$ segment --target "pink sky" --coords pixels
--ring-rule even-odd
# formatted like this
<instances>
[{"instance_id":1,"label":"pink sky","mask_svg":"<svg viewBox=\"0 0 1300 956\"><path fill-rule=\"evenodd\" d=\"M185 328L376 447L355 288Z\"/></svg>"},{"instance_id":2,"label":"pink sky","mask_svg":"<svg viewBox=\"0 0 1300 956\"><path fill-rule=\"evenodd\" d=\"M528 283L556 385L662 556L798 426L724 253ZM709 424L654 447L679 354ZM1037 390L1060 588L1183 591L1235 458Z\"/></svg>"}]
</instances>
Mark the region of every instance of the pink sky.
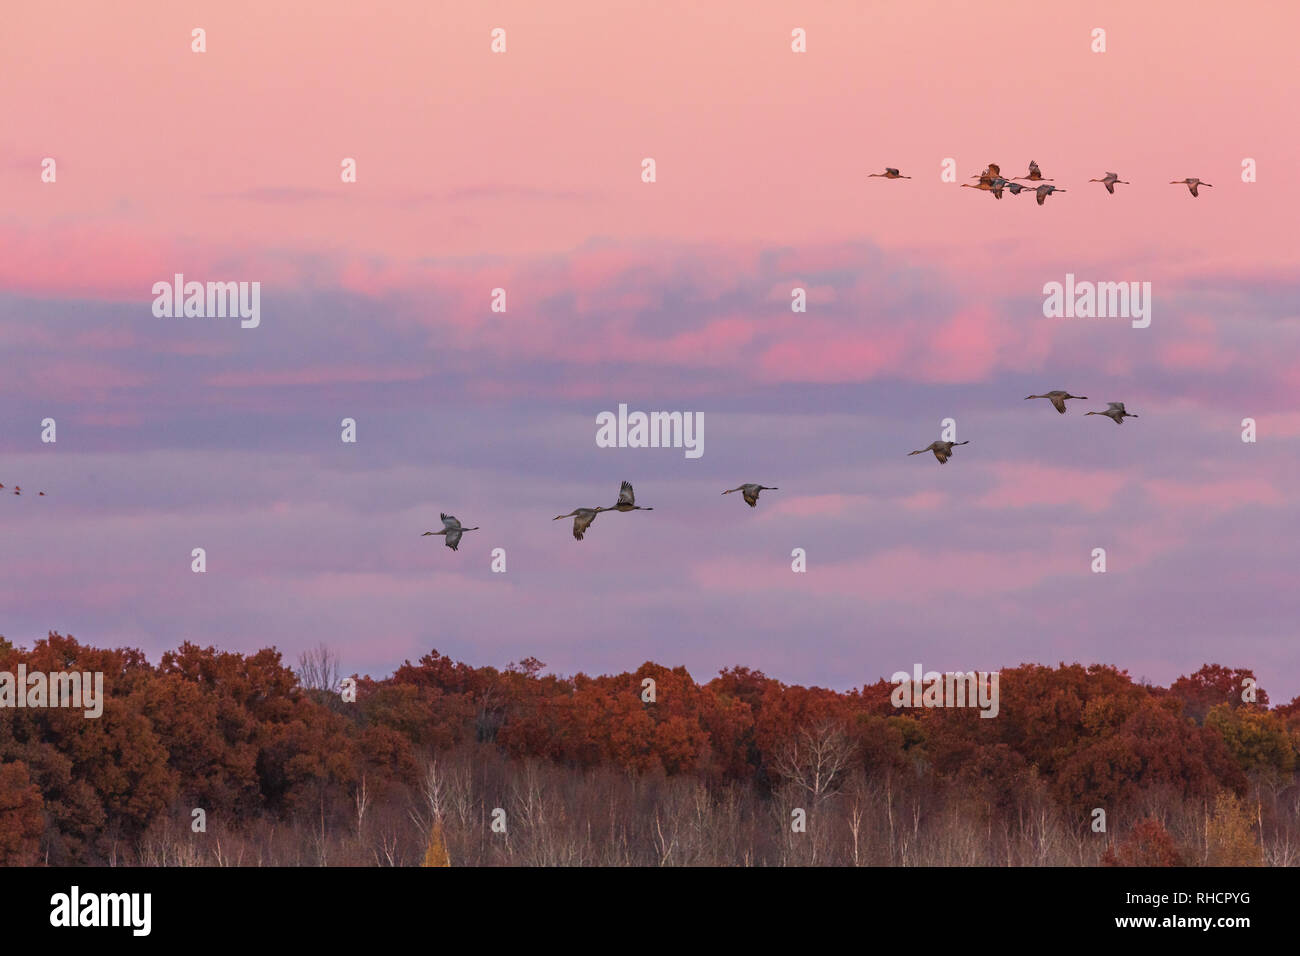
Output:
<instances>
[{"instance_id":1,"label":"pink sky","mask_svg":"<svg viewBox=\"0 0 1300 956\"><path fill-rule=\"evenodd\" d=\"M559 671L624 670L650 657L703 676L723 665L757 665L784 679L850 687L922 661L941 669L1080 659L1132 666L1163 682L1211 660L1256 668L1277 697L1300 693L1293 596L1296 446L1300 433L1300 259L1295 241L1299 4L1257 2L1191 16L1184 2L1001 4L843 2L433 3L214 3L26 4L6 12L0 89L0 482L50 486L50 498L0 509L0 633L27 642L52 627L156 652L188 639L248 649L274 641L289 650L324 639L354 649L352 667L379 673L430 648L493 665L534 653ZM710 445L705 457L593 448L594 414L619 405L705 410ZM263 282L263 328L152 318L150 286L175 274ZM1043 319L1041 286L1064 276L1154 284L1154 323ZM949 156L962 182L992 161L1020 175L1032 157L1066 194L1000 200L939 180ZM579 546L549 517L614 492L628 476L655 515L605 516ZM443 509L490 529L456 556L415 536ZM948 465L906 456L952 414L972 441ZM1058 386L1091 396L1063 418L1022 396ZM743 480L782 486L754 511L716 493ZM197 580L184 557L199 537L217 543L214 573ZM1120 428L1081 413L1119 398L1143 417ZM335 424L347 413L363 421L362 444L340 449ZM1105 580L1087 573L1089 551L1103 542L1116 552ZM49 413L60 419L58 446L40 446L35 423ZM484 553L510 547L512 572L491 576ZM1133 183L1111 196L1090 179L1111 169ZM1168 181L1190 175L1214 184L1197 199ZM788 571L796 544L812 555L806 579ZM789 313L792 286L809 289L809 313ZM1260 421L1260 444L1237 439L1245 416ZM486 308L496 286L509 290L506 316ZM568 616L580 596L593 611L577 630ZM490 52L491 28L506 28L508 53ZM358 183L340 182L342 158L357 159ZM792 28L807 30L808 53L790 52ZM42 158L58 161L58 183L41 183ZM642 158L656 159L658 182L640 182ZM207 53L190 52L192 28L206 29ZM915 179L866 179L889 164ZM1094 27L1107 30L1107 53L1090 52ZM1257 161L1259 182L1242 182L1244 158ZM465 616L433 624L450 600Z\"/></svg>"}]
</instances>

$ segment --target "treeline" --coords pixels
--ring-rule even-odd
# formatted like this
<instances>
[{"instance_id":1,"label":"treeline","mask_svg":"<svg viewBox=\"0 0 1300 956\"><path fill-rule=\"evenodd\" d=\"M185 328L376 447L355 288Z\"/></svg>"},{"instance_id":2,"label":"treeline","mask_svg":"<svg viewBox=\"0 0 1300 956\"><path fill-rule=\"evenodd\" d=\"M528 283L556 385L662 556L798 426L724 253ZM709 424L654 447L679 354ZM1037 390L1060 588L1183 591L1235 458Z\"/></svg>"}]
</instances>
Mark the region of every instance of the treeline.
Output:
<instances>
[{"instance_id":1,"label":"treeline","mask_svg":"<svg viewBox=\"0 0 1300 956\"><path fill-rule=\"evenodd\" d=\"M94 648L53 633L26 650L0 638L0 672L102 671L106 698L101 718L87 719L80 708L0 708L0 861L6 864L463 865L562 864L611 865L897 865L1294 864L1300 860L1300 789L1296 785L1300 699L1272 709L1248 670L1209 665L1165 688L1136 683L1111 666L1021 666L1001 671L999 716L981 719L977 709L895 709L885 680L848 693L788 685L741 666L697 684L685 670L646 663L631 674L550 676L534 658L500 669L460 664L434 651L383 680L357 678L354 702L340 695L337 659L324 647L301 658L295 671L271 648L247 656L185 643L153 665L138 650ZM645 678L654 680L654 703L642 701Z\"/></svg>"}]
</instances>

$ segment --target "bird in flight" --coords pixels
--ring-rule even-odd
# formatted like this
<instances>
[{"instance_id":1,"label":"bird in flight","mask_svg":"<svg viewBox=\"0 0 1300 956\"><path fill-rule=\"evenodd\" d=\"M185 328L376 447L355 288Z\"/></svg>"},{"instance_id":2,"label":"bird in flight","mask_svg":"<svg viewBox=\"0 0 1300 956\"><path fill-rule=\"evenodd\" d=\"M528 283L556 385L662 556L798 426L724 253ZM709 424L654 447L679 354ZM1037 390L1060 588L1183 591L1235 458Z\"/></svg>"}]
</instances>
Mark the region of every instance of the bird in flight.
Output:
<instances>
[{"instance_id":1,"label":"bird in flight","mask_svg":"<svg viewBox=\"0 0 1300 956\"><path fill-rule=\"evenodd\" d=\"M1176 181L1171 181L1171 184L1183 184L1187 185L1193 197L1199 197L1198 187L1202 186L1206 187L1213 188L1212 184L1206 183L1201 181L1197 178L1185 178L1187 179Z\"/></svg>"},{"instance_id":2,"label":"bird in flight","mask_svg":"<svg viewBox=\"0 0 1300 956\"><path fill-rule=\"evenodd\" d=\"M1067 190L1050 185L1044 184L1038 186L1035 191L1037 204L1041 206L1047 197L1055 192L1066 192Z\"/></svg>"},{"instance_id":3,"label":"bird in flight","mask_svg":"<svg viewBox=\"0 0 1300 956\"><path fill-rule=\"evenodd\" d=\"M928 451L932 451L937 459L941 464L946 463L948 459L952 456L953 448L957 445L962 445L970 443L969 441L958 442L936 441L922 449L910 452L908 456L922 454Z\"/></svg>"},{"instance_id":4,"label":"bird in flight","mask_svg":"<svg viewBox=\"0 0 1300 956\"><path fill-rule=\"evenodd\" d=\"M12 495L21 496L21 486L13 486ZM7 487L2 483L0 483L0 491ZM38 496L46 496L45 492L38 492Z\"/></svg>"},{"instance_id":5,"label":"bird in flight","mask_svg":"<svg viewBox=\"0 0 1300 956\"><path fill-rule=\"evenodd\" d=\"M635 500L633 486L627 481L622 481L618 499L614 506L606 510L614 510L622 512L627 512L633 510L654 510L653 507L643 507L635 504Z\"/></svg>"},{"instance_id":6,"label":"bird in flight","mask_svg":"<svg viewBox=\"0 0 1300 956\"><path fill-rule=\"evenodd\" d=\"M779 488L772 486L764 486L754 483L747 483L735 488L722 492L723 495L739 491L746 502L751 508L757 506L759 495L762 490L779 490Z\"/></svg>"},{"instance_id":7,"label":"bird in flight","mask_svg":"<svg viewBox=\"0 0 1300 956\"><path fill-rule=\"evenodd\" d=\"M1110 402L1106 411L1091 411L1084 414L1089 415L1102 415L1110 418L1117 424L1122 424L1124 417L1131 417L1135 418L1139 416L1133 414L1127 413L1123 402Z\"/></svg>"},{"instance_id":8,"label":"bird in flight","mask_svg":"<svg viewBox=\"0 0 1300 956\"><path fill-rule=\"evenodd\" d=\"M1114 187L1116 183L1125 184L1132 184L1118 179L1118 174L1113 172L1107 172L1104 178L1096 179L1098 178L1090 179L1089 182L1098 182L1102 183L1110 194L1114 195Z\"/></svg>"},{"instance_id":9,"label":"bird in flight","mask_svg":"<svg viewBox=\"0 0 1300 956\"><path fill-rule=\"evenodd\" d=\"M991 162L982 173L977 176L969 177L979 181L973 185L968 183L960 184L966 188L973 188L994 193L995 198L1001 198L1001 191L1007 181L1000 176L1000 166Z\"/></svg>"},{"instance_id":10,"label":"bird in flight","mask_svg":"<svg viewBox=\"0 0 1300 956\"><path fill-rule=\"evenodd\" d=\"M439 531L427 531L421 536L438 535L445 535L445 544L449 548L457 552L459 543L464 532L481 529L477 527L464 528L456 517L445 514L439 514L445 528Z\"/></svg>"},{"instance_id":11,"label":"bird in flight","mask_svg":"<svg viewBox=\"0 0 1300 956\"><path fill-rule=\"evenodd\" d=\"M1086 399L1086 396L1075 396L1063 390L1053 390L1041 395L1033 395L1027 396L1025 400L1040 398L1048 398L1060 414L1066 413L1065 399Z\"/></svg>"},{"instance_id":12,"label":"bird in flight","mask_svg":"<svg viewBox=\"0 0 1300 956\"><path fill-rule=\"evenodd\" d=\"M1034 182L1043 182L1041 181L1051 182L1055 180L1046 179L1042 176L1040 168L1036 162L1031 160L1029 164L1029 168L1028 175L1020 177L1013 177L1016 179L1022 179Z\"/></svg>"},{"instance_id":13,"label":"bird in flight","mask_svg":"<svg viewBox=\"0 0 1300 956\"><path fill-rule=\"evenodd\" d=\"M581 541L586 531L595 519L599 513L613 509L602 507L594 508L578 508L568 514L557 516L554 520L559 520L569 517L574 517L573 534L575 539Z\"/></svg>"},{"instance_id":14,"label":"bird in flight","mask_svg":"<svg viewBox=\"0 0 1300 956\"><path fill-rule=\"evenodd\" d=\"M880 177L892 179L905 178L912 178L912 176L902 175L897 168L886 167L884 173L876 173L868 174L868 177Z\"/></svg>"}]
</instances>

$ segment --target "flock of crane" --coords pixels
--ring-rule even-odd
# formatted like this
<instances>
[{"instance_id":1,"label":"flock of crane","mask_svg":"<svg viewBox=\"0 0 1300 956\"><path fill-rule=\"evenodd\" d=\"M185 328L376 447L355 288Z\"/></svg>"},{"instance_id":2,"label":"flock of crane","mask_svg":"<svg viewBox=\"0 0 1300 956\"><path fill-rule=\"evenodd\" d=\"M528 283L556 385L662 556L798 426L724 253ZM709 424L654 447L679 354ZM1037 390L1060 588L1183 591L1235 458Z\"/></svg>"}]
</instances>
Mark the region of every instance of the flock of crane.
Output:
<instances>
[{"instance_id":1,"label":"flock of crane","mask_svg":"<svg viewBox=\"0 0 1300 956\"><path fill-rule=\"evenodd\" d=\"M940 464L946 463L952 455L954 446L971 443L969 442L935 441L924 448L910 452L908 456L922 454L928 451L933 453ZM1025 400L1047 398L1061 415L1066 413L1066 399L1087 400L1087 396L1075 396L1064 390L1053 390L1043 394L1026 396ZM1085 412L1085 415L1101 415L1109 418L1117 424L1122 424L1124 418L1136 418L1140 416L1127 412L1123 402L1109 402L1106 410Z\"/></svg>"},{"instance_id":2,"label":"flock of crane","mask_svg":"<svg viewBox=\"0 0 1300 956\"><path fill-rule=\"evenodd\" d=\"M971 177L979 181L975 184L962 183L963 187L984 190L1000 200L1005 190L1015 195L1032 186L1039 206L1053 193L1067 191L1052 184L1053 180L1045 179L1038 164L1030 160L1027 175L1009 179L1002 177L999 164L990 163L980 175ZM618 499L613 506L581 507L553 519L573 518L573 537L580 541L600 513L608 511L654 510L636 505L633 488L629 482L623 480ZM445 545L455 551L464 533L480 529L463 527L455 515L441 514L443 530L425 532L423 536L436 535L445 536ZM924 448L909 452L909 456L932 452L939 463L944 464L952 457L954 447L971 442L935 441ZM722 492L723 496L738 491L750 507L757 507L760 491L780 489L755 483L747 483ZM1088 398L1073 395L1063 390L1053 390L1041 395L1029 395L1026 399L1047 398L1061 415L1066 412L1065 400ZM1089 411L1084 414L1106 416L1119 425L1126 418L1139 417L1127 412L1123 402L1109 402L1106 411ZM1102 183L1112 196L1116 184L1132 184L1120 179L1115 172L1107 172L1105 177L1088 180ZM1187 185L1193 198L1199 196L1198 186L1212 186L1194 177L1172 182ZM900 173L898 168L886 167L884 173L869 173L870 177L893 179L913 178Z\"/></svg>"},{"instance_id":3,"label":"flock of crane","mask_svg":"<svg viewBox=\"0 0 1300 956\"><path fill-rule=\"evenodd\" d=\"M653 508L636 505L634 490L630 482L623 480L617 501L611 506L581 507L569 513L556 516L553 521L573 517L573 533L575 539L581 541L589 527L600 513L608 511L628 512L636 510L654 510ZM455 551L458 547L463 533L481 529L463 527L459 520L454 516L443 513L440 517L444 526L442 530L425 532L422 536L438 535L445 536L445 545ZM764 490L780 490L776 487L752 483L747 483L722 492L723 496L738 491L750 507L756 507L760 492Z\"/></svg>"},{"instance_id":4,"label":"flock of crane","mask_svg":"<svg viewBox=\"0 0 1300 956\"><path fill-rule=\"evenodd\" d=\"M14 495L21 496L21 486L15 486L11 493ZM5 490L6 486L2 483L0 483L0 490ZM45 496L45 492L41 491L42 492L38 492L38 496Z\"/></svg>"},{"instance_id":5,"label":"flock of crane","mask_svg":"<svg viewBox=\"0 0 1300 956\"><path fill-rule=\"evenodd\" d=\"M990 163L982 173L969 178L978 180L977 184L963 183L961 187L982 190L990 193L997 199L1001 200L1004 190L1014 195L1019 195L1022 190L1029 189L1035 193L1037 204L1041 206L1048 196L1056 192L1065 193L1065 189L1050 184L1055 181L1043 177L1039 165L1031 159L1027 175L1009 178L1002 177L999 164ZM1117 173L1107 172L1104 178L1093 178L1088 181L1102 183L1110 195L1114 194L1116 184L1132 184L1127 181L1120 180ZM1211 187L1213 185L1191 177L1170 182L1170 184L1186 185L1194 198L1199 196L1198 187ZM890 179L913 178L902 174L897 168L887 167L883 173L869 173L868 177L880 177ZM1037 186L1030 186L1020 180Z\"/></svg>"},{"instance_id":6,"label":"flock of crane","mask_svg":"<svg viewBox=\"0 0 1300 956\"><path fill-rule=\"evenodd\" d=\"M999 200L1005 190L1016 196L1023 190L1033 187L1039 206L1054 192L1066 192L1043 176L1038 163L1030 160L1027 175L1009 178L1002 177L999 164L990 163L982 173L971 178L977 180L976 184L962 183L963 187L989 192ZM655 510L635 504L633 485L623 480L617 501L612 506L582 507L554 519L573 518L573 536L579 542L599 514L608 511ZM445 513L440 515L444 526L442 530L425 532L423 536L444 536L446 546L456 552L464 533L481 529L464 527L456 517ZM939 463L944 464L952 457L954 447L970 442L935 441L924 448L910 452L908 456L932 452ZM723 496L738 491L750 507L756 507L760 491L780 489L755 483L747 483L722 492ZM1026 399L1047 398L1062 415L1066 411L1065 400L1086 398L1055 389L1042 395L1027 395ZM1106 416L1120 425L1126 417L1138 417L1127 412L1122 402L1110 402L1105 411L1090 411L1084 414ZM1118 178L1118 174L1108 171L1104 178L1091 178L1088 182L1101 182L1112 196L1116 184L1132 184ZM1194 177L1170 182L1187 186L1193 197L1199 197L1198 186L1213 186ZM886 167L884 173L872 173L868 176L892 179L913 178L900 173L898 168ZM12 495L21 495L21 486L15 486ZM0 482L0 491L6 486ZM37 496L46 496L42 490Z\"/></svg>"},{"instance_id":7,"label":"flock of crane","mask_svg":"<svg viewBox=\"0 0 1300 956\"><path fill-rule=\"evenodd\" d=\"M579 542L600 513L608 511L630 512L636 510L654 510L653 507L643 507L636 504L634 490L630 482L623 480L617 501L611 506L579 507L568 513L556 516L553 521L573 517L573 537ZM424 532L422 536L444 536L446 546L456 552L464 532L480 530L479 526L467 528L453 515L442 513L440 517L444 526L442 530ZM924 448L909 452L908 456L932 452L940 464L945 464L952 455L954 446L969 444L969 440L960 442L948 441L935 441ZM766 486L756 483L746 483L737 487L723 491L722 496L739 491L745 502L752 508L757 506L760 493L765 490L780 490L775 486ZM1066 400L1087 400L1087 396L1076 396L1064 390L1052 390L1040 395L1026 396L1025 400L1044 398L1049 400L1059 413L1066 414ZM1140 417L1127 412L1123 402L1109 402L1106 410L1085 412L1085 415L1101 415L1109 418L1117 424L1122 424L1125 418Z\"/></svg>"}]
</instances>

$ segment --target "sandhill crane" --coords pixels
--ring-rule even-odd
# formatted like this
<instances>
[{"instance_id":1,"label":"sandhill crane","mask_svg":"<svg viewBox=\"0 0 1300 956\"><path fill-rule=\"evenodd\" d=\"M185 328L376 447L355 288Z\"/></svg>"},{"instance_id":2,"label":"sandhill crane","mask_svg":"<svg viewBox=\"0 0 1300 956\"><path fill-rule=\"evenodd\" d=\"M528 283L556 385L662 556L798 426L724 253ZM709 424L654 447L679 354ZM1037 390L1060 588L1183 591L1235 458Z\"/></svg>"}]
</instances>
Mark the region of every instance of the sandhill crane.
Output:
<instances>
[{"instance_id":1,"label":"sandhill crane","mask_svg":"<svg viewBox=\"0 0 1300 956\"><path fill-rule=\"evenodd\" d=\"M937 459L941 464L946 463L951 456L953 448L957 445L962 445L970 443L969 441L957 442L935 441L928 446L922 449L910 452L908 456L922 454L928 451L932 451Z\"/></svg>"},{"instance_id":2,"label":"sandhill crane","mask_svg":"<svg viewBox=\"0 0 1300 956\"><path fill-rule=\"evenodd\" d=\"M1084 414L1089 415L1102 415L1110 418L1117 424L1122 424L1122 420L1126 417L1131 417L1135 418L1139 416L1133 414L1127 413L1123 402L1110 402L1106 411L1091 411Z\"/></svg>"},{"instance_id":3,"label":"sandhill crane","mask_svg":"<svg viewBox=\"0 0 1300 956\"><path fill-rule=\"evenodd\" d=\"M623 480L618 499L615 505L605 510L614 510L622 512L627 512L633 510L655 510L651 507L642 507L635 504L634 492L633 487L629 482Z\"/></svg>"},{"instance_id":4,"label":"sandhill crane","mask_svg":"<svg viewBox=\"0 0 1300 956\"><path fill-rule=\"evenodd\" d=\"M1114 185L1118 183L1123 184L1132 184L1118 179L1118 174L1113 172L1106 172L1105 178L1099 178L1090 179L1089 182L1098 182L1102 183L1110 194L1114 195Z\"/></svg>"},{"instance_id":5,"label":"sandhill crane","mask_svg":"<svg viewBox=\"0 0 1300 956\"><path fill-rule=\"evenodd\" d=\"M762 490L779 490L779 488L772 486L762 486L761 484L747 483L736 488L730 489L720 493L723 495L739 491L747 504L751 507L756 507L758 501L759 495Z\"/></svg>"},{"instance_id":6,"label":"sandhill crane","mask_svg":"<svg viewBox=\"0 0 1300 956\"><path fill-rule=\"evenodd\" d=\"M1048 398L1060 414L1066 413L1065 399L1087 399L1087 396L1075 396L1063 390L1053 390L1041 395L1033 395L1027 396L1025 400L1040 398Z\"/></svg>"},{"instance_id":7,"label":"sandhill crane","mask_svg":"<svg viewBox=\"0 0 1300 956\"><path fill-rule=\"evenodd\" d=\"M1201 181L1197 178L1188 178L1178 181L1171 181L1171 184L1183 184L1187 185L1193 197L1198 197L1198 187L1203 186L1213 188L1212 184L1206 183Z\"/></svg>"},{"instance_id":8,"label":"sandhill crane","mask_svg":"<svg viewBox=\"0 0 1300 956\"><path fill-rule=\"evenodd\" d=\"M1047 197L1055 192L1067 192L1064 189L1045 184L1039 185L1035 191L1037 204L1041 206Z\"/></svg>"},{"instance_id":9,"label":"sandhill crane","mask_svg":"<svg viewBox=\"0 0 1300 956\"><path fill-rule=\"evenodd\" d=\"M876 173L868 174L868 177L880 177L892 179L905 178L912 178L911 176L901 175L898 168L886 167L884 173Z\"/></svg>"},{"instance_id":10,"label":"sandhill crane","mask_svg":"<svg viewBox=\"0 0 1300 956\"><path fill-rule=\"evenodd\" d=\"M14 495L21 496L21 486L15 486L11 493ZM40 491L42 492L38 492L38 496L46 496L46 492ZM7 487L2 483L0 483L0 491Z\"/></svg>"},{"instance_id":11,"label":"sandhill crane","mask_svg":"<svg viewBox=\"0 0 1300 956\"><path fill-rule=\"evenodd\" d=\"M437 531L427 531L421 536L438 535L445 535L445 545L454 551L458 551L458 545L464 532L480 530L478 527L464 528L456 517L439 513L444 526L443 530Z\"/></svg>"},{"instance_id":12,"label":"sandhill crane","mask_svg":"<svg viewBox=\"0 0 1300 956\"><path fill-rule=\"evenodd\" d=\"M1022 179L1034 182L1053 182L1053 180L1042 177L1040 168L1036 162L1031 160L1029 164L1028 175L1020 177L1013 177L1016 179Z\"/></svg>"},{"instance_id":13,"label":"sandhill crane","mask_svg":"<svg viewBox=\"0 0 1300 956\"><path fill-rule=\"evenodd\" d=\"M599 513L613 509L602 507L594 508L578 508L568 514L557 516L554 520L559 520L569 517L574 517L573 534L575 539L581 541L586 531Z\"/></svg>"},{"instance_id":14,"label":"sandhill crane","mask_svg":"<svg viewBox=\"0 0 1300 956\"><path fill-rule=\"evenodd\" d=\"M975 184L961 184L968 188L974 188L985 191L992 192L996 199L1000 199L1002 190L1007 185L1007 181L1000 176L1000 168L998 164L990 163L982 173L969 178L979 181Z\"/></svg>"},{"instance_id":15,"label":"sandhill crane","mask_svg":"<svg viewBox=\"0 0 1300 956\"><path fill-rule=\"evenodd\" d=\"M1001 200L1004 189L1009 189L1013 195L1018 195L1020 191L1026 187L1000 176L1000 167L996 164L990 164L980 176L972 176L971 179L978 179L978 183L974 184L965 183L960 185L967 188L973 188L989 192L997 199Z\"/></svg>"}]
</instances>

